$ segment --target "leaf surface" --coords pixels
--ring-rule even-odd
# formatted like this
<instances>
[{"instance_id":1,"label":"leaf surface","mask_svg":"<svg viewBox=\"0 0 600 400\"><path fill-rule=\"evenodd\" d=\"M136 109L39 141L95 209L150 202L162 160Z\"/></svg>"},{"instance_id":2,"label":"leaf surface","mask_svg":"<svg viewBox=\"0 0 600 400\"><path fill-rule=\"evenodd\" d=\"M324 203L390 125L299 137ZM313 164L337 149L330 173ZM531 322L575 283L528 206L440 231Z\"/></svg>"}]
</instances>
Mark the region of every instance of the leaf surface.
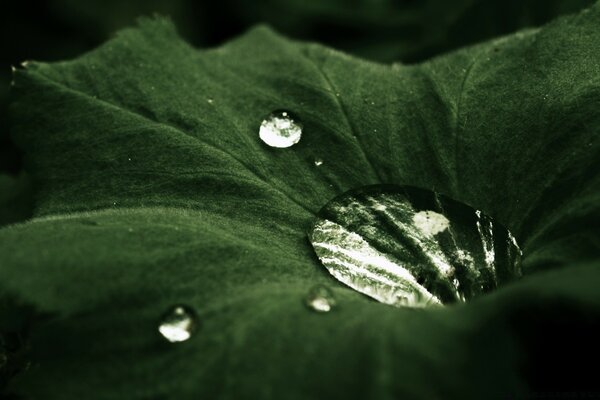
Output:
<instances>
[{"instance_id":1,"label":"leaf surface","mask_svg":"<svg viewBox=\"0 0 600 400\"><path fill-rule=\"evenodd\" d=\"M412 66L386 66L357 59L318 45L291 41L261 27L221 47L199 51L186 44L165 20L143 20L96 50L70 62L34 63L16 73L13 103L13 134L37 187L35 219L0 230L0 292L42 315L29 328L32 366L12 381L11 390L30 397L47 399L250 398L489 398L524 392L543 384L536 373L558 354L568 366L572 352L545 353L544 341L563 331L550 325L562 321L587 331L600 310L598 256L600 88L600 5L583 13ZM433 189L484 211L511 229L523 247L525 279L467 305L435 311L398 310L372 301L335 282L317 260L305 236L317 210L333 197L351 188L376 183L397 183ZM271 149L257 138L261 119L278 108L291 111L302 119L305 129L300 143L288 149ZM157 332L158 318L175 302L196 308L202 325L194 339L176 346L164 342ZM302 296L318 282L333 286L341 307L326 315L316 315L303 308ZM554 385L586 385L588 376L581 372L554 380ZM591 339L574 344L588 350Z\"/></svg>"}]
</instances>

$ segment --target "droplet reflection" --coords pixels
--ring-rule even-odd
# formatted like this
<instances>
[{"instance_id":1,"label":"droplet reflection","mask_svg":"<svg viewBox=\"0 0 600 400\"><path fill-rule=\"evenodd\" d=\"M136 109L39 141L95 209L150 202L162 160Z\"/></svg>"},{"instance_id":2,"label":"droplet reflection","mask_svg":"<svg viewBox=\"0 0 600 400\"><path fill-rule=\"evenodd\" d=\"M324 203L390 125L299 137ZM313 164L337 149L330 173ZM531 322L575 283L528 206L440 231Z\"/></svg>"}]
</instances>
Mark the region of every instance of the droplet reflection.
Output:
<instances>
[{"instance_id":1,"label":"droplet reflection","mask_svg":"<svg viewBox=\"0 0 600 400\"><path fill-rule=\"evenodd\" d=\"M318 285L310 289L305 299L305 303L308 308L316 312L325 313L331 311L336 305L336 301L333 292L327 287L322 285Z\"/></svg>"},{"instance_id":2,"label":"droplet reflection","mask_svg":"<svg viewBox=\"0 0 600 400\"><path fill-rule=\"evenodd\" d=\"M196 331L198 323L198 319L194 311L189 307L181 305L177 305L168 310L163 316L158 329L162 336L168 341L172 343L182 342L190 339L194 332Z\"/></svg>"},{"instance_id":3,"label":"droplet reflection","mask_svg":"<svg viewBox=\"0 0 600 400\"><path fill-rule=\"evenodd\" d=\"M476 297L520 276L520 263L521 251L511 233L478 210L431 191L406 186L374 185L350 191L335 198L323 207L309 234L310 241L321 262L335 278L358 291L384 303L397 306L422 307L460 302Z\"/></svg>"},{"instance_id":4,"label":"droplet reflection","mask_svg":"<svg viewBox=\"0 0 600 400\"><path fill-rule=\"evenodd\" d=\"M294 116L288 111L274 111L265 118L260 125L259 136L263 142L272 147L281 148L287 148L299 142L302 134L302 125L298 118Z\"/></svg>"}]
</instances>

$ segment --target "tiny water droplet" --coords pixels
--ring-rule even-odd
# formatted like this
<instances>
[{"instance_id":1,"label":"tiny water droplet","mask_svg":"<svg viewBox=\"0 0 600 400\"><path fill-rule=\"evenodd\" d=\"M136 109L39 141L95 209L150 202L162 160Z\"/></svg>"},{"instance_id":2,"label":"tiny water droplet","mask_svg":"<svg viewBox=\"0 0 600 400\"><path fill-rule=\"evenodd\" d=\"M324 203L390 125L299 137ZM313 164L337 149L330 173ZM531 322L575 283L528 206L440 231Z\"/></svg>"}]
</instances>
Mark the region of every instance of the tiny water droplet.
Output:
<instances>
[{"instance_id":1,"label":"tiny water droplet","mask_svg":"<svg viewBox=\"0 0 600 400\"><path fill-rule=\"evenodd\" d=\"M128 161L132 161L132 159L130 158L128 158Z\"/></svg>"},{"instance_id":2,"label":"tiny water droplet","mask_svg":"<svg viewBox=\"0 0 600 400\"><path fill-rule=\"evenodd\" d=\"M214 100L212 98L208 98L207 101L209 104L213 104Z\"/></svg>"},{"instance_id":3,"label":"tiny water droplet","mask_svg":"<svg viewBox=\"0 0 600 400\"><path fill-rule=\"evenodd\" d=\"M262 121L259 131L259 136L263 142L272 147L281 148L287 148L299 142L302 134L302 125L298 118L293 115L288 111L279 110L271 113Z\"/></svg>"},{"instance_id":4,"label":"tiny water droplet","mask_svg":"<svg viewBox=\"0 0 600 400\"><path fill-rule=\"evenodd\" d=\"M315 159L314 162L315 166L319 167L320 166L323 164L323 160L319 158Z\"/></svg>"},{"instance_id":5,"label":"tiny water droplet","mask_svg":"<svg viewBox=\"0 0 600 400\"><path fill-rule=\"evenodd\" d=\"M478 210L432 191L407 186L385 185L374 185L352 190L334 198L321 209L309 235L309 239L320 261L335 278L356 290L381 302L401 307L422 307L462 302L488 292L505 283L520 277L520 261L522 253L513 235L506 229Z\"/></svg>"},{"instance_id":6,"label":"tiny water droplet","mask_svg":"<svg viewBox=\"0 0 600 400\"><path fill-rule=\"evenodd\" d=\"M336 305L335 297L332 291L327 287L323 285L317 285L310 289L305 299L305 303L308 308L312 310L317 312L324 313L331 311Z\"/></svg>"},{"instance_id":7,"label":"tiny water droplet","mask_svg":"<svg viewBox=\"0 0 600 400\"><path fill-rule=\"evenodd\" d=\"M162 336L168 341L172 343L182 342L190 339L194 332L196 331L198 323L198 319L194 311L189 307L182 305L177 305L168 310L163 316L158 329Z\"/></svg>"}]
</instances>

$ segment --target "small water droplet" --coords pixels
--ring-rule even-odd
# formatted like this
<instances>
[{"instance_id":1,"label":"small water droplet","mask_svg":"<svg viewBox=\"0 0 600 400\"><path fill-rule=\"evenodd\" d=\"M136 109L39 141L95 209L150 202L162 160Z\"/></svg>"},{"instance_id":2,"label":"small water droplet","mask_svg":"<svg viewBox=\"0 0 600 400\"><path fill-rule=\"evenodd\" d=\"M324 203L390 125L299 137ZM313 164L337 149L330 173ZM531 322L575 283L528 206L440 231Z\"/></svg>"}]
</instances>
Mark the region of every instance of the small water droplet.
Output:
<instances>
[{"instance_id":1,"label":"small water droplet","mask_svg":"<svg viewBox=\"0 0 600 400\"><path fill-rule=\"evenodd\" d=\"M323 160L319 158L315 159L314 162L315 166L319 167L320 166L323 164Z\"/></svg>"},{"instance_id":2,"label":"small water droplet","mask_svg":"<svg viewBox=\"0 0 600 400\"><path fill-rule=\"evenodd\" d=\"M177 305L168 310L163 316L158 329L162 336L168 341L172 343L182 342L190 339L194 332L196 331L198 323L198 319L194 311L189 307L182 305Z\"/></svg>"},{"instance_id":3,"label":"small water droplet","mask_svg":"<svg viewBox=\"0 0 600 400\"><path fill-rule=\"evenodd\" d=\"M312 288L308 293L305 299L305 303L308 308L312 310L317 312L324 313L331 311L336 305L335 297L332 291L327 287L323 285L317 285Z\"/></svg>"},{"instance_id":4,"label":"small water droplet","mask_svg":"<svg viewBox=\"0 0 600 400\"><path fill-rule=\"evenodd\" d=\"M279 148L287 148L299 142L302 134L302 125L298 118L294 116L288 111L283 111L275 111L268 115L262 122L259 131L259 136L268 146Z\"/></svg>"},{"instance_id":5,"label":"small water droplet","mask_svg":"<svg viewBox=\"0 0 600 400\"><path fill-rule=\"evenodd\" d=\"M132 159L130 158L128 158L128 161L132 161Z\"/></svg>"},{"instance_id":6,"label":"small water droplet","mask_svg":"<svg viewBox=\"0 0 600 400\"><path fill-rule=\"evenodd\" d=\"M521 249L509 231L478 210L432 191L407 186L375 185L352 190L333 199L322 208L309 234L310 241L321 262L336 279L362 293L384 303L402 307L422 307L460 302L476 297L520 276Z\"/></svg>"},{"instance_id":7,"label":"small water droplet","mask_svg":"<svg viewBox=\"0 0 600 400\"><path fill-rule=\"evenodd\" d=\"M207 101L209 104L213 104L214 100L212 98L208 98Z\"/></svg>"}]
</instances>

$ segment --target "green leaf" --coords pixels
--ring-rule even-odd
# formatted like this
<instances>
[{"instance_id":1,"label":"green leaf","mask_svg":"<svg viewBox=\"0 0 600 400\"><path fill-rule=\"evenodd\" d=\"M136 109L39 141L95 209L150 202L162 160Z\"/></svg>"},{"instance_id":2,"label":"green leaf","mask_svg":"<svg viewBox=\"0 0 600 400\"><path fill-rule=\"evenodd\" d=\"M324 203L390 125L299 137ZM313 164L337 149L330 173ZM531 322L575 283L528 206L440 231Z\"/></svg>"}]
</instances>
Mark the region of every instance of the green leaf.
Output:
<instances>
[{"instance_id":1,"label":"green leaf","mask_svg":"<svg viewBox=\"0 0 600 400\"><path fill-rule=\"evenodd\" d=\"M31 366L11 382L10 390L28 397L49 399L274 398L505 398L541 388L588 390L593 373L574 365L580 352L591 354L593 320L600 315L598 254L600 181L597 173L600 88L600 3L582 14L412 66L389 66L363 61L318 45L290 41L262 27L219 48L197 51L180 39L168 21L146 20L78 60L51 64L33 63L16 73L12 107L13 133L36 185L36 214L32 221L0 229L0 293L40 315L28 326ZM436 190L484 211L511 229L523 247L525 278L467 305L426 312L395 309L370 300L332 280L313 254L305 234L319 208L335 195L358 186L382 182L413 185ZM258 139L258 128L263 117L276 109L288 109L303 119L303 140L289 149L268 148ZM178 345L167 344L157 332L159 318L171 305L183 303L196 309L202 325L194 338ZM312 314L302 304L303 297L315 283L333 286L340 307L327 315Z\"/></svg>"}]
</instances>

